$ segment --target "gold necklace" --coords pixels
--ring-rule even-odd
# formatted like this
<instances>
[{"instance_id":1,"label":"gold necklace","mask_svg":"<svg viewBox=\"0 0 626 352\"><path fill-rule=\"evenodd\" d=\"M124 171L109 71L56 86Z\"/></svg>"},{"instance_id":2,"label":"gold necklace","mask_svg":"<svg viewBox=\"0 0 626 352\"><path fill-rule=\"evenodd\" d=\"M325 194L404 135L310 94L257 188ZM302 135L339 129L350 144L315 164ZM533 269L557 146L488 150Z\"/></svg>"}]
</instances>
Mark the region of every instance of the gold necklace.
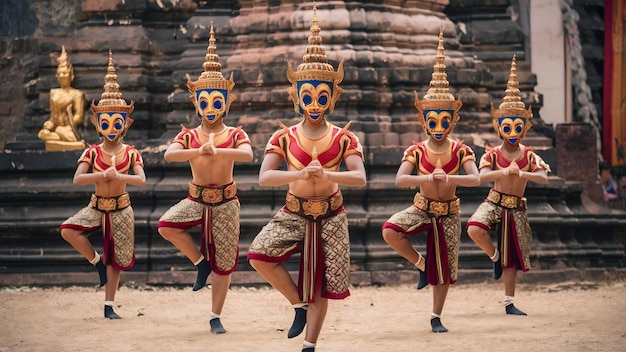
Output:
<instances>
[{"instance_id":1,"label":"gold necklace","mask_svg":"<svg viewBox=\"0 0 626 352\"><path fill-rule=\"evenodd\" d=\"M214 132L210 132L208 133L202 130L201 126L197 127L198 132L203 135L208 137L212 133L215 135L221 134L222 133L227 130L227 127L225 126L224 125L223 129L218 132Z\"/></svg>"},{"instance_id":2,"label":"gold necklace","mask_svg":"<svg viewBox=\"0 0 626 352\"><path fill-rule=\"evenodd\" d=\"M120 145L119 150L114 152L107 151L104 146L104 144L102 144L101 149L103 153L109 156L116 155L120 153L124 150L124 145Z\"/></svg>"},{"instance_id":3,"label":"gold necklace","mask_svg":"<svg viewBox=\"0 0 626 352\"><path fill-rule=\"evenodd\" d=\"M516 150L512 152L510 152L507 150L502 149L503 153L504 153L505 157L511 161L513 161L517 160L521 157L522 151L520 146L518 146Z\"/></svg>"},{"instance_id":4,"label":"gold necklace","mask_svg":"<svg viewBox=\"0 0 626 352\"><path fill-rule=\"evenodd\" d=\"M426 146L428 150L430 153L438 155L445 154L449 151L450 145L449 139L448 141L446 141L446 145L444 149L442 151L438 151L430 145L432 144L430 140L428 140Z\"/></svg>"},{"instance_id":5,"label":"gold necklace","mask_svg":"<svg viewBox=\"0 0 626 352\"><path fill-rule=\"evenodd\" d=\"M327 121L324 121L325 130L318 136L313 137L307 134L303 124L301 124L302 132L305 137L310 140L313 141L321 139L326 136L328 131L329 131L329 125Z\"/></svg>"}]
</instances>

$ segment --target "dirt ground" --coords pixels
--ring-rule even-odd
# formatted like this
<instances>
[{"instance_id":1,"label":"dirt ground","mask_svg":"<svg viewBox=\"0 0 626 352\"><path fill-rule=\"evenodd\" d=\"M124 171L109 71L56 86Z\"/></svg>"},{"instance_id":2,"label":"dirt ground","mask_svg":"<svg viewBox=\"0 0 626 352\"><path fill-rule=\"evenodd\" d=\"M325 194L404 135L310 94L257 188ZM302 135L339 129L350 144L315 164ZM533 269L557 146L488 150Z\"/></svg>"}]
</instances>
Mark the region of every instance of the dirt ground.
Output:
<instances>
[{"instance_id":1,"label":"dirt ground","mask_svg":"<svg viewBox=\"0 0 626 352\"><path fill-rule=\"evenodd\" d=\"M350 298L332 302L317 347L317 351L508 351L626 351L626 282L612 282L559 283L551 285L518 284L515 306L527 312L529 316L508 316L504 314L502 284L498 282L478 284L456 284L451 287L441 320L450 332L436 335L430 331L429 319L432 306L432 290L428 287L418 292L413 285L352 288ZM304 335L288 340L285 334L293 317L292 309L278 292L268 287L231 287L221 319L229 333L218 335L209 333L210 287L196 292L190 288L146 286L127 284L121 287L116 297L116 311L124 319L110 320L103 318L104 290L91 287L0 287L0 313L3 319L0 329L0 351L131 351L135 352L172 351L300 351Z\"/></svg>"}]
</instances>

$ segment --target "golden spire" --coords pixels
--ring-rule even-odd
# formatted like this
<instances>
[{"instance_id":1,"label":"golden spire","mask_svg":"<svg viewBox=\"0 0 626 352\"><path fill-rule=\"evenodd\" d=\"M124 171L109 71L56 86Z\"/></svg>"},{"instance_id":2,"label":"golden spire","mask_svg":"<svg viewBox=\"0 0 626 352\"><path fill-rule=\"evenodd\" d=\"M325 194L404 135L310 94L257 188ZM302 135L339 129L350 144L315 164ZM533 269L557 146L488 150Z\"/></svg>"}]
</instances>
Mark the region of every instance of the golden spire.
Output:
<instances>
[{"instance_id":1,"label":"golden spire","mask_svg":"<svg viewBox=\"0 0 626 352\"><path fill-rule=\"evenodd\" d=\"M443 27L441 25L434 69L431 77L430 86L427 94L422 98L426 100L445 100L454 101L455 99L453 95L449 91L449 84L446 71L444 50Z\"/></svg>"},{"instance_id":2,"label":"golden spire","mask_svg":"<svg viewBox=\"0 0 626 352\"><path fill-rule=\"evenodd\" d=\"M424 95L423 100L420 101L416 92L414 90L415 96L415 105L418 110L421 117L424 110L451 110L458 111L462 105L461 100L455 100L454 96L450 93L445 64L443 29L443 25L441 23L437 51L433 72L427 93ZM458 121L459 115L455 114L454 122Z\"/></svg>"},{"instance_id":3,"label":"golden spire","mask_svg":"<svg viewBox=\"0 0 626 352\"><path fill-rule=\"evenodd\" d=\"M73 68L71 63L69 59L65 48L63 44L62 46L62 50L61 54L58 59L58 65L57 72L62 71L72 72Z\"/></svg>"},{"instance_id":4,"label":"golden spire","mask_svg":"<svg viewBox=\"0 0 626 352\"><path fill-rule=\"evenodd\" d=\"M104 92L101 94L101 98L97 106L110 105L126 105L126 102L122 99L122 95L119 89L119 85L117 81L117 76L112 56L112 52L113 51L109 50L109 58L108 62L107 73L105 76Z\"/></svg>"},{"instance_id":5,"label":"golden spire","mask_svg":"<svg viewBox=\"0 0 626 352\"><path fill-rule=\"evenodd\" d=\"M507 88L505 92L505 96L502 102L499 106L500 109L511 108L525 109L525 104L521 100L519 86L519 82L517 81L516 66L516 57L514 54L512 61L510 71L509 79L507 84Z\"/></svg>"},{"instance_id":6,"label":"golden spire","mask_svg":"<svg viewBox=\"0 0 626 352\"><path fill-rule=\"evenodd\" d=\"M296 72L293 71L289 62L287 74L288 80L293 84L298 81L307 80L319 80L323 81L334 82L336 87L343 79L343 60L341 61L336 73L333 67L328 62L324 47L322 45L322 38L320 34L321 30L318 19L316 2L314 0L313 5L313 14L312 23L309 30L310 34L308 38L308 44L306 48L306 52L303 56L303 62L298 66Z\"/></svg>"},{"instance_id":7,"label":"golden spire","mask_svg":"<svg viewBox=\"0 0 626 352\"><path fill-rule=\"evenodd\" d=\"M303 62L298 66L297 71L302 71L314 69L319 70L334 72L334 68L328 62L324 47L322 45L322 38L320 35L321 29L319 25L319 21L317 15L317 7L314 1L313 8L313 15L312 24L310 27L310 34L308 38L308 44L306 50L306 52L303 57Z\"/></svg>"},{"instance_id":8,"label":"golden spire","mask_svg":"<svg viewBox=\"0 0 626 352\"><path fill-rule=\"evenodd\" d=\"M197 81L188 80L187 85L190 92L194 92L200 89L224 89L230 92L235 85L232 79L232 72L230 80L226 80L221 72L222 66L219 60L219 56L216 52L216 41L213 27L213 23L211 20L209 43L205 57L205 61L202 66L203 70Z\"/></svg>"},{"instance_id":9,"label":"golden spire","mask_svg":"<svg viewBox=\"0 0 626 352\"><path fill-rule=\"evenodd\" d=\"M509 77L507 84L507 88L505 91L505 96L498 109L494 109L492 103L492 114L494 118L506 116L519 116L527 118L531 118L532 114L531 109L526 109L525 105L520 96L519 83L517 79L517 73L516 56L514 55L512 59Z\"/></svg>"},{"instance_id":10,"label":"golden spire","mask_svg":"<svg viewBox=\"0 0 626 352\"><path fill-rule=\"evenodd\" d=\"M204 72L200 75L200 79L224 79L224 78L221 72L222 65L219 61L219 57L216 53L215 37L214 33L213 24L211 21L210 32L209 45L207 48L207 53L205 56L205 61L202 66Z\"/></svg>"},{"instance_id":11,"label":"golden spire","mask_svg":"<svg viewBox=\"0 0 626 352\"><path fill-rule=\"evenodd\" d=\"M92 109L94 113L101 112L109 112L113 111L126 112L129 114L134 110L134 102L131 101L131 104L127 104L126 102L122 97L117 80L117 76L112 56L112 52L110 48L107 70L105 77L104 91L101 95L101 99L95 107L92 101Z\"/></svg>"}]
</instances>

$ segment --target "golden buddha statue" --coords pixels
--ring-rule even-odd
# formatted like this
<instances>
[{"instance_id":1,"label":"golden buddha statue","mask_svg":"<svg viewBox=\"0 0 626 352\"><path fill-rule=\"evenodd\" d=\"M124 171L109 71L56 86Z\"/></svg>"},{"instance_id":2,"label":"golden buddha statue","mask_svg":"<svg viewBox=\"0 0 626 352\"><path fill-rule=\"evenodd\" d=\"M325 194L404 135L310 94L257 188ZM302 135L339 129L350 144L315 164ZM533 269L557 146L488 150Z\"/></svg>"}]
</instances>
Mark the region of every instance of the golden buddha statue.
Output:
<instances>
[{"instance_id":1,"label":"golden buddha statue","mask_svg":"<svg viewBox=\"0 0 626 352\"><path fill-rule=\"evenodd\" d=\"M60 88L55 88L50 90L50 118L44 123L43 128L39 131L38 136L41 140L45 141L45 147L47 151L59 151L85 149L85 142L80 137L77 130L77 126L81 124L84 118L85 93L70 86L74 78L73 66L69 60L64 46L62 46L62 51L58 61L58 66L56 75Z\"/></svg>"}]
</instances>

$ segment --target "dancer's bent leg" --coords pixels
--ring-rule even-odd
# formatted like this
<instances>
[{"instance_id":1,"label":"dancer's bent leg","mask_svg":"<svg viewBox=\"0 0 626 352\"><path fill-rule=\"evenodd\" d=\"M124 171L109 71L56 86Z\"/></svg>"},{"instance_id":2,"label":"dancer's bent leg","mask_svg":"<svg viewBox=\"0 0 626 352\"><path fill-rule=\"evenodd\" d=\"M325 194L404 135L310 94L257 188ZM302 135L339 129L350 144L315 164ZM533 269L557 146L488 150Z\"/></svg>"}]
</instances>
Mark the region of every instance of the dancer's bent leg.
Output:
<instances>
[{"instance_id":1,"label":"dancer's bent leg","mask_svg":"<svg viewBox=\"0 0 626 352\"><path fill-rule=\"evenodd\" d=\"M300 299L296 284L293 281L283 264L279 263L268 262L252 259L249 261L251 265L270 285L276 289L294 306L300 304L304 304ZM295 337L305 328L302 326L302 320L306 321L306 310L302 311L295 310L295 317L287 337ZM296 334L297 330L301 331Z\"/></svg>"}]
</instances>

